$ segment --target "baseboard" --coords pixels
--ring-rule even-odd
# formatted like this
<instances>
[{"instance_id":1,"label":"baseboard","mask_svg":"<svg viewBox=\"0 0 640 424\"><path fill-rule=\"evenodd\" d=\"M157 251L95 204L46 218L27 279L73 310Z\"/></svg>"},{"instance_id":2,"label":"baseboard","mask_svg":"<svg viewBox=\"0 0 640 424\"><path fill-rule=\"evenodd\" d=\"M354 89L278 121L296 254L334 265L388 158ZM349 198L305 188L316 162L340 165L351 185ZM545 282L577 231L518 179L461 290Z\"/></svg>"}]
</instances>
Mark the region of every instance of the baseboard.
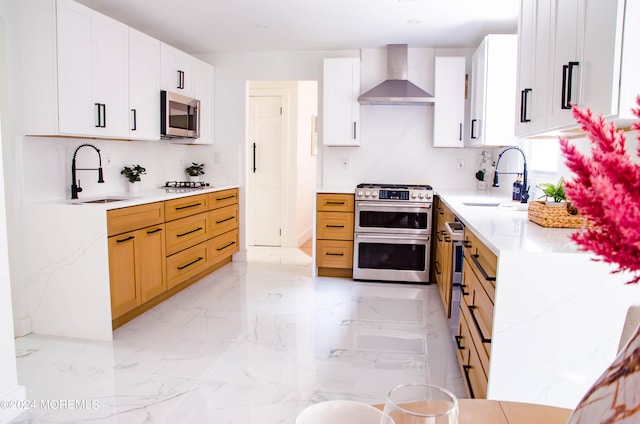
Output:
<instances>
[{"instance_id":1,"label":"baseboard","mask_svg":"<svg viewBox=\"0 0 640 424\"><path fill-rule=\"evenodd\" d=\"M22 337L27 335L31 333L32 331L30 318L14 319L14 337Z\"/></svg>"},{"instance_id":2,"label":"baseboard","mask_svg":"<svg viewBox=\"0 0 640 424\"><path fill-rule=\"evenodd\" d=\"M14 405L14 408L0 408L0 424L5 424L14 419L27 410L27 408L18 408L18 406L23 406L24 402L26 399L26 391L24 386L17 386L12 390L0 396L0 404L8 403L10 405Z\"/></svg>"},{"instance_id":3,"label":"baseboard","mask_svg":"<svg viewBox=\"0 0 640 424\"><path fill-rule=\"evenodd\" d=\"M313 229L314 228L310 227L304 231L297 236L297 242L296 246L299 247L306 242L312 238L313 234Z\"/></svg>"}]
</instances>

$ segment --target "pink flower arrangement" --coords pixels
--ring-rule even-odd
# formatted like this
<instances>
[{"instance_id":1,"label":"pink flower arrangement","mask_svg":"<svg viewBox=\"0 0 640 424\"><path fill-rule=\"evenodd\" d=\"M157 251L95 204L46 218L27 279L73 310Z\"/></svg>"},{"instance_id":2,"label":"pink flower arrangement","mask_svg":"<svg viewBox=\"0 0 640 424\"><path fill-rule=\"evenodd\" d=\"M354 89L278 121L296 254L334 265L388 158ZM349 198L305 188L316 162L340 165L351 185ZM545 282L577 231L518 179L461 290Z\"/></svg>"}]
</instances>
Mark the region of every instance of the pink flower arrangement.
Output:
<instances>
[{"instance_id":1,"label":"pink flower arrangement","mask_svg":"<svg viewBox=\"0 0 640 424\"><path fill-rule=\"evenodd\" d=\"M575 173L574 178L566 182L565 187L567 196L582 215L586 216L592 225L588 228L574 233L571 238L583 249L592 251L598 256L598 260L617 265L615 272L629 271L636 276L627 284L640 283L640 165L633 162L625 147L626 139L624 132L617 129L614 123L606 123L602 116L594 117L590 109L581 110L574 105L572 112L576 120L587 134L592 146L590 158L582 153L564 137L560 138L561 151L565 155L567 167ZM633 114L640 119L640 95L636 100L639 107L633 109ZM634 122L632 130L640 130L640 122ZM640 144L636 153L640 156Z\"/></svg>"}]
</instances>

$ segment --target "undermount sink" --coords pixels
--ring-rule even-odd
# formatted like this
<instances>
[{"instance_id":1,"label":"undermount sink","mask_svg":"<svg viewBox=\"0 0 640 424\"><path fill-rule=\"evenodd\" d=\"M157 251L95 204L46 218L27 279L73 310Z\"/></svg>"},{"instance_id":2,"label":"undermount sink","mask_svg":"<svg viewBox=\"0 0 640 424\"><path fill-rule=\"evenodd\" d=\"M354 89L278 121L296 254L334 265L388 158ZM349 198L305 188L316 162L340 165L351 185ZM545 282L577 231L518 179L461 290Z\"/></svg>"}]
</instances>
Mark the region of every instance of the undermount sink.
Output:
<instances>
[{"instance_id":1,"label":"undermount sink","mask_svg":"<svg viewBox=\"0 0 640 424\"><path fill-rule=\"evenodd\" d=\"M500 202L463 202L463 205L468 206L479 206L496 207L500 205L502 203Z\"/></svg>"},{"instance_id":2,"label":"undermount sink","mask_svg":"<svg viewBox=\"0 0 640 424\"><path fill-rule=\"evenodd\" d=\"M124 197L109 196L97 199L85 200L77 200L76 203L89 204L94 204L109 203L127 200L129 200L132 198L128 197Z\"/></svg>"}]
</instances>

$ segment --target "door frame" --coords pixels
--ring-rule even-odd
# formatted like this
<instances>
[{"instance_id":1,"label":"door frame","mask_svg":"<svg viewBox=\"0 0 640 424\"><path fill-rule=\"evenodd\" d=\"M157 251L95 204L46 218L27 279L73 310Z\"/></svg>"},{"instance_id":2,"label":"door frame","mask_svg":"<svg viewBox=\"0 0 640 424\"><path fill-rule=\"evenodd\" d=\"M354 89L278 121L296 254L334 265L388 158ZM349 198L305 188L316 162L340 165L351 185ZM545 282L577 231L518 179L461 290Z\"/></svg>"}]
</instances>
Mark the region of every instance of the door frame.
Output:
<instances>
[{"instance_id":1,"label":"door frame","mask_svg":"<svg viewBox=\"0 0 640 424\"><path fill-rule=\"evenodd\" d=\"M250 97L266 97L279 96L282 100L282 111L281 156L281 167L280 184L281 190L280 207L281 211L280 222L281 233L279 245L283 246L283 240L288 240L291 229L290 227L288 205L290 198L288 187L291 181L288 170L292 169L291 163L292 157L290 137L290 89L287 81L247 81L246 116L245 162L246 200L247 209L246 218L247 222L246 226L245 245L252 246L249 242L252 238L253 225L250 221L251 217L250 211L255 207L253 203L252 162L252 142L249 131L250 113Z\"/></svg>"}]
</instances>

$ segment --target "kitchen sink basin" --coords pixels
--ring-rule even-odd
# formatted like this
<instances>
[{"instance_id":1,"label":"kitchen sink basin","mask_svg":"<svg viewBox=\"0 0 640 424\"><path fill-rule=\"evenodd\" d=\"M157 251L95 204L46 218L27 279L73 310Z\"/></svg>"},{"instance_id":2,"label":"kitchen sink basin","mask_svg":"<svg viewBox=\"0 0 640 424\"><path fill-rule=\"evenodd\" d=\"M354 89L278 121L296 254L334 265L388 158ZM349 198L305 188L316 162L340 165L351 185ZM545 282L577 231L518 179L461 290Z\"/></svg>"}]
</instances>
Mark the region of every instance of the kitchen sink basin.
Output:
<instances>
[{"instance_id":1,"label":"kitchen sink basin","mask_svg":"<svg viewBox=\"0 0 640 424\"><path fill-rule=\"evenodd\" d=\"M132 198L128 197L122 197L109 196L101 198L88 200L78 200L77 203L88 204L96 204L109 203L127 200L129 200Z\"/></svg>"},{"instance_id":2,"label":"kitchen sink basin","mask_svg":"<svg viewBox=\"0 0 640 424\"><path fill-rule=\"evenodd\" d=\"M468 206L477 206L496 207L498 206L502 203L498 202L463 202L463 205Z\"/></svg>"}]
</instances>

